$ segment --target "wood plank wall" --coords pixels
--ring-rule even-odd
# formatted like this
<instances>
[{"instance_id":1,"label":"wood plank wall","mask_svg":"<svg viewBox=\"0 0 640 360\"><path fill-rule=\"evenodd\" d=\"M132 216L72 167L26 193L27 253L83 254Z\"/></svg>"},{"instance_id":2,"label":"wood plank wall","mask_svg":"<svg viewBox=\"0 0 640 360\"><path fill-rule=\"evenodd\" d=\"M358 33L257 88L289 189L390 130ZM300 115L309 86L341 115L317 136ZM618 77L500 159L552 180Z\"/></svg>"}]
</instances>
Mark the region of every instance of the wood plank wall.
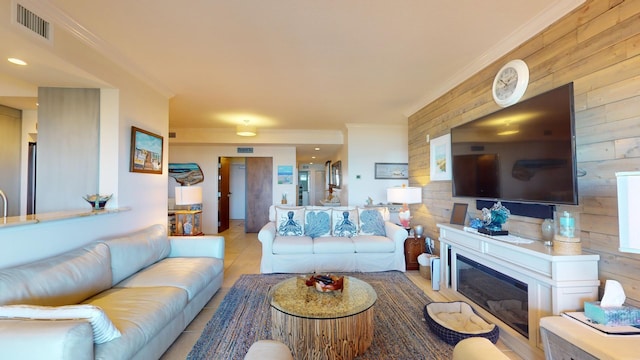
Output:
<instances>
[{"instance_id":1,"label":"wood plank wall","mask_svg":"<svg viewBox=\"0 0 640 360\"><path fill-rule=\"evenodd\" d=\"M438 239L437 223L448 223L453 202L469 203L470 215L477 216L474 199L451 197L451 181L429 181L429 144L425 141L428 133L432 139L450 132L451 128L500 109L493 101L490 90L495 73L510 59L523 59L530 68L530 83L522 100L574 81L576 120L576 137L578 168L586 171L586 175L578 179L579 195L579 207L559 206L557 210L570 210L580 213L581 236L583 252L600 254L599 275L601 282L601 295L605 279L615 279L623 285L629 304L640 306L640 256L619 252L616 181L615 172L640 170L640 0L588 0L585 4L561 19L508 54L409 117L409 169L411 186L423 186L423 205L412 205L413 223L424 225L426 235ZM540 220L513 215L508 222L509 231L531 238L541 239Z\"/></svg>"}]
</instances>

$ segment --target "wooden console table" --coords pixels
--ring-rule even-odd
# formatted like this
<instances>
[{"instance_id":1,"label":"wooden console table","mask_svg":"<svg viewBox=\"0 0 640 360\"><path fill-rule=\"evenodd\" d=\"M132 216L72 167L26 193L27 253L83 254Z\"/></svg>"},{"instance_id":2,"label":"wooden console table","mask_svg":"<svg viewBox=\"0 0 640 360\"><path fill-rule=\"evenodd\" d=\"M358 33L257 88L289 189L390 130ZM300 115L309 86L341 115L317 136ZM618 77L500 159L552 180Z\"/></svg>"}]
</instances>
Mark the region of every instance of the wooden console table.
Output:
<instances>
[{"instance_id":1,"label":"wooden console table","mask_svg":"<svg viewBox=\"0 0 640 360\"><path fill-rule=\"evenodd\" d=\"M541 242L513 237L493 237L466 230L462 225L438 224L440 231L440 255L441 261L440 288L445 294L458 299L467 300L463 295L457 292L457 269L456 258L460 255L524 283L527 285L528 308L528 339L515 331L483 309L474 306L480 313L501 327L501 339L523 358L539 358L542 354L542 341L539 335L539 322L542 317L556 315L566 311L576 311L583 308L584 301L597 301L599 283L598 276L598 266L599 256L586 254L566 255L560 254Z\"/></svg>"}]
</instances>

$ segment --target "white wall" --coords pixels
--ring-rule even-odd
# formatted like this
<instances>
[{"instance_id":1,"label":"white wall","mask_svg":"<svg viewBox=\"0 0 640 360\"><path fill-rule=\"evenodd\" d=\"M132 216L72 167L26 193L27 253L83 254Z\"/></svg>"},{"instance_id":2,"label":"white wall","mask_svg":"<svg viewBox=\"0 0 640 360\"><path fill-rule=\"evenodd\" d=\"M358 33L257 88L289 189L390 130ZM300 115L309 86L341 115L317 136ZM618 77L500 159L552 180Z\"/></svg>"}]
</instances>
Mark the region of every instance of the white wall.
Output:
<instances>
[{"instance_id":1,"label":"white wall","mask_svg":"<svg viewBox=\"0 0 640 360\"><path fill-rule=\"evenodd\" d=\"M108 61L94 49L82 43L62 28L55 27L55 41L53 46L44 45L51 55L73 64L104 81L106 88L117 89L118 100L116 116L110 116L100 120L107 122L106 127L112 129L108 134L114 134L101 142L100 153L111 154L111 158L100 164L100 177L110 184L117 184L114 203L121 207L131 207L130 211L119 213L55 221L30 225L0 227L0 268L19 264L66 251L94 240L122 234L158 223L167 225L167 171L166 166L168 158L168 97L145 84L136 77ZM130 140L132 124L164 137L164 172L160 175L129 173ZM6 31L16 31L6 27L0 27L0 39ZM78 198L86 194L77 193ZM8 15L0 10L0 15ZM9 9L7 2L3 3ZM27 36L24 41L30 41Z\"/></svg>"},{"instance_id":2,"label":"white wall","mask_svg":"<svg viewBox=\"0 0 640 360\"><path fill-rule=\"evenodd\" d=\"M194 162L200 166L204 175L204 181L199 184L203 189L203 233L208 234L217 234L218 213L217 209L218 205L217 195L218 189L218 170L217 166L219 157L273 157L273 204L279 204L283 193L287 193L287 199L292 202L296 200L297 188L296 181L289 185L278 185L277 180L277 169L279 165L293 165L294 172L293 177L297 180L296 155L296 150L294 146L253 146L254 152L250 154L238 154L236 146L202 145L184 145L171 141L169 152L169 161L173 163Z\"/></svg>"},{"instance_id":3,"label":"white wall","mask_svg":"<svg viewBox=\"0 0 640 360\"><path fill-rule=\"evenodd\" d=\"M343 160L343 177L347 186L347 196L349 205L364 205L368 197L372 198L374 204L387 203L386 194L387 188L404 184L408 184L408 180L387 180L375 179L375 163L408 163L408 128L407 124L399 125L377 125L347 124L347 163Z\"/></svg>"}]
</instances>

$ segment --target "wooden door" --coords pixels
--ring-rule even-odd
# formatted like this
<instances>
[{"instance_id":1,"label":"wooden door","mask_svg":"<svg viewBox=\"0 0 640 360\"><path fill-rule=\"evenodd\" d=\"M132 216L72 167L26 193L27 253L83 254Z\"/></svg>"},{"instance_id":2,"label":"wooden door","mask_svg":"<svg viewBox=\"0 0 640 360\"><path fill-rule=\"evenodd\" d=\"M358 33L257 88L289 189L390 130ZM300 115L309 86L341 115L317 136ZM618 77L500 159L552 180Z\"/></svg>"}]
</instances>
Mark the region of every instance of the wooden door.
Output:
<instances>
[{"instance_id":1,"label":"wooden door","mask_svg":"<svg viewBox=\"0 0 640 360\"><path fill-rule=\"evenodd\" d=\"M273 203L272 187L273 181L273 169L272 158L253 157L251 158L246 158L246 203L245 226L245 232L249 233L258 232L269 220L268 216L269 208Z\"/></svg>"},{"instance_id":2,"label":"wooden door","mask_svg":"<svg viewBox=\"0 0 640 360\"><path fill-rule=\"evenodd\" d=\"M218 186L218 233L221 233L229 228L229 203L230 187L229 183L230 175L230 158L220 157L218 167L219 167Z\"/></svg>"}]
</instances>

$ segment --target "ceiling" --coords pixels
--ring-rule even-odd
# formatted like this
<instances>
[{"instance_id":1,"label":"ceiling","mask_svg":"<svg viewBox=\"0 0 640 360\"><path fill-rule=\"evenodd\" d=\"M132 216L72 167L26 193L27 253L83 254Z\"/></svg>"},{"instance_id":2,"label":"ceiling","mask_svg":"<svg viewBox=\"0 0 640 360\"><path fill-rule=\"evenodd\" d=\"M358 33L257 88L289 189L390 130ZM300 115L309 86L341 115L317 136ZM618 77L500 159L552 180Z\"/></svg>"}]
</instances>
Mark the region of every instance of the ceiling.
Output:
<instances>
[{"instance_id":1,"label":"ceiling","mask_svg":"<svg viewBox=\"0 0 640 360\"><path fill-rule=\"evenodd\" d=\"M345 124L406 124L408 116L535 34L577 6L583 0L450 0L446 1L424 0L235 0L195 0L184 2L169 0L56 0L42 1L24 0L25 7L35 6L34 12L45 11L55 20L62 18L101 42L104 55L136 73L169 98L170 128L233 128L247 119L260 130L345 130ZM50 64L34 59L24 59L35 65L16 71L14 65L0 64L0 77L10 75L38 85L57 83L67 87L78 75L99 82L99 75L70 73L65 64ZM20 47L27 58L30 51L22 39L0 42L0 54L11 54L12 47ZM0 86L0 102L10 101ZM300 152L299 161L310 161L308 155ZM56 67L61 67L64 77L56 76ZM1 0L9 7L11 0Z\"/></svg>"}]
</instances>

